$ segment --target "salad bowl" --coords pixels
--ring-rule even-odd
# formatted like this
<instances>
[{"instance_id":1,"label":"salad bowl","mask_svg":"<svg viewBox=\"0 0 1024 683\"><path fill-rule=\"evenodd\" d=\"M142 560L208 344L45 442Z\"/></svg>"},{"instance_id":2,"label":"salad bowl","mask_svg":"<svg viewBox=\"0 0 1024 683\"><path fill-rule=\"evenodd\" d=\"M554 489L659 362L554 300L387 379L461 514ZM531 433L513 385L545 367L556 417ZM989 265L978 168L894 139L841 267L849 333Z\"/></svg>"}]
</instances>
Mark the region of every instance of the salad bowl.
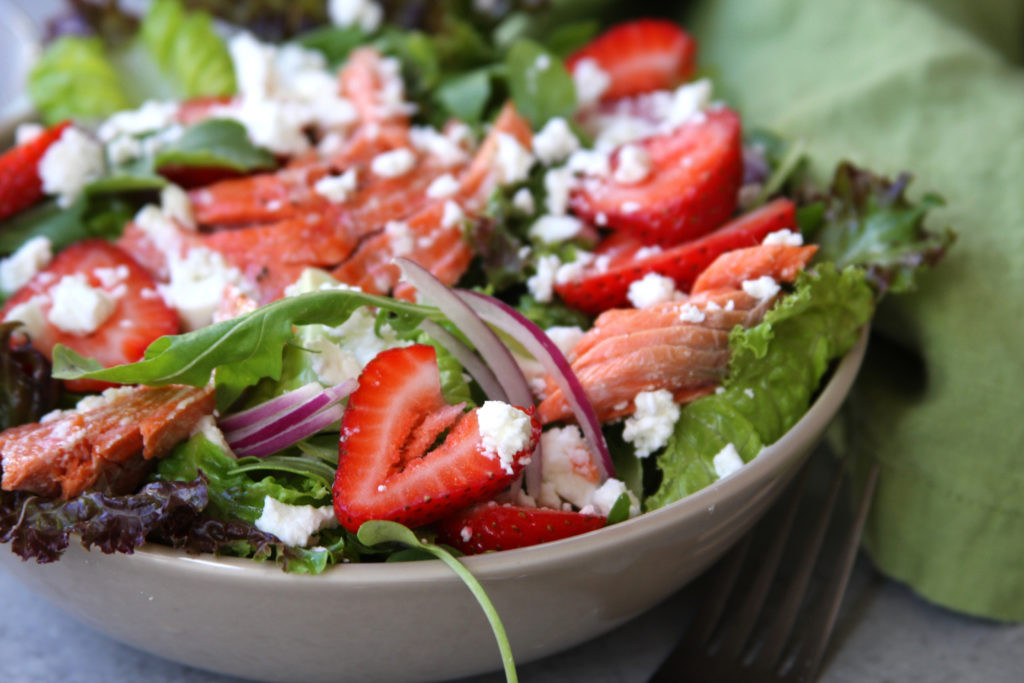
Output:
<instances>
[{"instance_id":1,"label":"salad bowl","mask_svg":"<svg viewBox=\"0 0 1024 683\"><path fill-rule=\"evenodd\" d=\"M242 559L192 555L151 544L132 555L107 555L72 545L60 562L43 566L23 562L11 553L0 553L0 567L31 590L87 624L126 644L185 664L232 675L261 680L350 681L444 680L499 669L502 663L487 620L462 582L439 561L341 565L313 577L283 573L278 567ZM809 410L792 429L738 471L677 502L597 531L542 545L464 558L464 563L481 582L505 624L516 661L521 664L555 653L611 630L657 604L705 570L759 519L815 446L853 384L867 345L866 328L855 346L841 359Z\"/></svg>"}]
</instances>

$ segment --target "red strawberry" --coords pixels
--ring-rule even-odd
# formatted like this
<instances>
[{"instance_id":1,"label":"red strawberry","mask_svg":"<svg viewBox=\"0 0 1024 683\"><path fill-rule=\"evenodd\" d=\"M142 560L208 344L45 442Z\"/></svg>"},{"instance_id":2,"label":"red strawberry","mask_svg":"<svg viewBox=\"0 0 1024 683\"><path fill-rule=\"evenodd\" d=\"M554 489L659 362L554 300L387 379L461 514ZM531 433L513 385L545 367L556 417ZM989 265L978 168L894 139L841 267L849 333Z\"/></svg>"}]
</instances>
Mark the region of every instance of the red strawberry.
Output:
<instances>
[{"instance_id":1,"label":"red strawberry","mask_svg":"<svg viewBox=\"0 0 1024 683\"><path fill-rule=\"evenodd\" d=\"M795 205L789 199L778 199L749 213L739 216L717 230L700 238L637 260L634 255L642 246L639 242L623 235L614 235L603 242L597 249L597 256L608 255L611 259L606 270L586 270L581 279L554 286L557 292L570 306L593 315L608 309L628 306L628 288L631 283L653 272L673 278L679 291L689 292L698 275L721 254L732 250L759 244L769 233L796 226Z\"/></svg>"},{"instance_id":2,"label":"red strawberry","mask_svg":"<svg viewBox=\"0 0 1024 683\"><path fill-rule=\"evenodd\" d=\"M492 501L472 507L437 523L438 542L449 545L467 554L473 554L524 547L574 536L603 527L607 520L602 516L568 511L500 505Z\"/></svg>"},{"instance_id":3,"label":"red strawberry","mask_svg":"<svg viewBox=\"0 0 1024 683\"><path fill-rule=\"evenodd\" d=\"M611 77L611 83L601 98L605 101L659 89L670 88L691 77L695 69L696 43L693 38L671 21L652 19L639 19L617 25L596 38L567 59L567 68L573 72L577 63L584 59L593 59L601 69Z\"/></svg>"},{"instance_id":4,"label":"red strawberry","mask_svg":"<svg viewBox=\"0 0 1024 683\"><path fill-rule=\"evenodd\" d=\"M0 221L30 206L43 197L42 182L39 176L38 165L50 145L59 139L69 124L65 122L48 129L30 141L9 150L0 156Z\"/></svg>"},{"instance_id":5,"label":"red strawberry","mask_svg":"<svg viewBox=\"0 0 1024 683\"><path fill-rule=\"evenodd\" d=\"M344 528L355 533L363 522L375 519L396 521L413 527L439 520L455 511L491 498L509 485L521 471L540 437L540 425L529 411L532 430L528 444L513 456L507 472L499 460L484 453L477 417L480 410L463 413L460 406L446 405L441 392L440 376L433 346L415 345L381 352L367 365L359 379L359 387L350 397L342 422L338 469L333 491L335 513ZM440 445L428 450L447 429L448 434Z\"/></svg>"},{"instance_id":6,"label":"red strawberry","mask_svg":"<svg viewBox=\"0 0 1024 683\"><path fill-rule=\"evenodd\" d=\"M156 290L156 283L148 271L121 249L105 241L96 239L79 242L62 251L47 268L39 273L8 300L0 312L3 317L14 307L36 297L42 313L43 326L31 340L32 345L50 359L55 344L62 344L86 357L93 358L106 367L140 360L147 346L161 336L179 332L178 314L167 306ZM53 306L52 290L64 276L83 275L90 286L101 289L114 299L114 309L95 331L87 334L68 333L49 322L49 314ZM79 391L95 390L109 385L89 380L76 380L68 383L69 388Z\"/></svg>"},{"instance_id":7,"label":"red strawberry","mask_svg":"<svg viewBox=\"0 0 1024 683\"><path fill-rule=\"evenodd\" d=\"M640 143L652 160L651 172L645 180L635 184L620 184L611 176L586 179L571 198L571 206L575 213L588 221L630 234L643 243L671 246L704 234L725 222L735 210L743 173L740 118L735 112L725 108L707 112L703 117L685 123L670 134L650 138ZM617 166L617 154L612 167Z\"/></svg>"}]
</instances>

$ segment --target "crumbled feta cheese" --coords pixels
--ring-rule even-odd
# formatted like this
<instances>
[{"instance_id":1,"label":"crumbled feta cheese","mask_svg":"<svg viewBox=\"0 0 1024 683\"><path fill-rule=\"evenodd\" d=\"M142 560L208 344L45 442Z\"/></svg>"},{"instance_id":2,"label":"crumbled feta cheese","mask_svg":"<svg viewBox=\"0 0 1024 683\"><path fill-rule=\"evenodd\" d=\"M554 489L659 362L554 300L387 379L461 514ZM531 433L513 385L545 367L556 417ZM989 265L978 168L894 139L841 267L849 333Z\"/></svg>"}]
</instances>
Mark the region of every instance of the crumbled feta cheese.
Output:
<instances>
[{"instance_id":1,"label":"crumbled feta cheese","mask_svg":"<svg viewBox=\"0 0 1024 683\"><path fill-rule=\"evenodd\" d=\"M735 304L734 300L731 299L726 302L726 304L724 308L725 311L731 311L735 309Z\"/></svg>"},{"instance_id":2,"label":"crumbled feta cheese","mask_svg":"<svg viewBox=\"0 0 1024 683\"><path fill-rule=\"evenodd\" d=\"M581 108L585 108L596 103L608 89L611 84L611 76L601 69L596 60L589 58L584 58L575 64L572 75L576 90L577 100Z\"/></svg>"},{"instance_id":3,"label":"crumbled feta cheese","mask_svg":"<svg viewBox=\"0 0 1024 683\"><path fill-rule=\"evenodd\" d=\"M465 213L457 202L451 200L447 200L444 205L441 226L444 228L451 228L461 223L465 218Z\"/></svg>"},{"instance_id":4,"label":"crumbled feta cheese","mask_svg":"<svg viewBox=\"0 0 1024 683\"><path fill-rule=\"evenodd\" d=\"M410 254L414 250L415 244L415 236L407 223L400 221L389 221L385 226L385 232L390 242L392 253L396 256L404 256Z\"/></svg>"},{"instance_id":5,"label":"crumbled feta cheese","mask_svg":"<svg viewBox=\"0 0 1024 683\"><path fill-rule=\"evenodd\" d=\"M410 172L416 164L416 156L409 148L399 148L378 155L371 161L371 169L374 174L386 178L400 177Z\"/></svg>"},{"instance_id":6,"label":"crumbled feta cheese","mask_svg":"<svg viewBox=\"0 0 1024 683\"><path fill-rule=\"evenodd\" d=\"M10 256L0 261L0 290L8 294L13 293L34 277L38 272L49 264L52 258L52 246L50 240L44 236L36 236L27 241Z\"/></svg>"},{"instance_id":7,"label":"crumbled feta cheese","mask_svg":"<svg viewBox=\"0 0 1024 683\"><path fill-rule=\"evenodd\" d=\"M583 276L585 269L595 261L593 253L582 250L577 250L573 262L562 264L555 273L555 284L565 284L575 281L580 280Z\"/></svg>"},{"instance_id":8,"label":"crumbled feta cheese","mask_svg":"<svg viewBox=\"0 0 1024 683\"><path fill-rule=\"evenodd\" d=\"M678 299L681 295L675 287L675 281L671 278L652 272L647 274L641 279L633 281L629 286L627 297L636 309L646 308Z\"/></svg>"},{"instance_id":9,"label":"crumbled feta cheese","mask_svg":"<svg viewBox=\"0 0 1024 683\"><path fill-rule=\"evenodd\" d=\"M50 323L65 333L85 336L94 332L114 313L118 303L115 298L101 289L92 287L82 274L64 275L49 292L52 299L52 307L47 316Z\"/></svg>"},{"instance_id":10,"label":"crumbled feta cheese","mask_svg":"<svg viewBox=\"0 0 1024 683\"><path fill-rule=\"evenodd\" d=\"M710 101L712 90L712 85L710 79L705 78L680 86L673 92L671 107L667 117L668 126L675 127L683 123L700 112L707 107Z\"/></svg>"},{"instance_id":11,"label":"crumbled feta cheese","mask_svg":"<svg viewBox=\"0 0 1024 683\"><path fill-rule=\"evenodd\" d=\"M314 354L311 362L312 368L319 381L326 386L334 386L350 379L357 379L363 367L359 362L355 355L324 337L321 337L305 343L303 347Z\"/></svg>"},{"instance_id":12,"label":"crumbled feta cheese","mask_svg":"<svg viewBox=\"0 0 1024 683\"><path fill-rule=\"evenodd\" d=\"M679 310L679 319L681 322L694 323L700 323L704 321L706 317L704 312L695 305L691 303L684 303Z\"/></svg>"},{"instance_id":13,"label":"crumbled feta cheese","mask_svg":"<svg viewBox=\"0 0 1024 683\"><path fill-rule=\"evenodd\" d=\"M106 144L106 158L110 165L116 166L125 164L144 155L144 148L142 143L133 136L122 135L115 138Z\"/></svg>"},{"instance_id":14,"label":"crumbled feta cheese","mask_svg":"<svg viewBox=\"0 0 1024 683\"><path fill-rule=\"evenodd\" d=\"M386 349L409 345L411 342L400 340L394 330L387 324L381 325L378 332L376 325L377 318L374 311L362 307L355 310L344 323L333 328L325 328L330 336L344 349L355 356L361 367L365 367L375 356Z\"/></svg>"},{"instance_id":15,"label":"crumbled feta cheese","mask_svg":"<svg viewBox=\"0 0 1024 683\"><path fill-rule=\"evenodd\" d=\"M122 264L116 267L96 268L93 271L93 275L99 280L101 287L107 290L115 289L120 284L128 279L130 275L130 270L127 265Z\"/></svg>"},{"instance_id":16,"label":"crumbled feta cheese","mask_svg":"<svg viewBox=\"0 0 1024 683\"><path fill-rule=\"evenodd\" d=\"M543 303L549 303L553 297L553 289L558 271L562 264L559 258L555 255L543 255L538 258L536 265L536 273L527 280L527 288L536 301Z\"/></svg>"},{"instance_id":17,"label":"crumbled feta cheese","mask_svg":"<svg viewBox=\"0 0 1024 683\"><path fill-rule=\"evenodd\" d=\"M46 317L42 309L42 304L47 301L44 295L36 295L31 297L26 301L16 304L9 309L4 318L4 322L17 321L21 323L25 333L31 338L37 338L41 336L47 327Z\"/></svg>"},{"instance_id":18,"label":"crumbled feta cheese","mask_svg":"<svg viewBox=\"0 0 1024 683\"><path fill-rule=\"evenodd\" d=\"M450 174L445 174L436 178L431 182L426 191L427 196L434 199L451 197L458 192L460 185L456 178Z\"/></svg>"},{"instance_id":19,"label":"crumbled feta cheese","mask_svg":"<svg viewBox=\"0 0 1024 683\"><path fill-rule=\"evenodd\" d=\"M622 494L626 494L630 502L629 514L630 518L640 514L640 503L636 496L625 485L621 480L610 478L593 493L592 504L596 513L605 517L609 515L614 505Z\"/></svg>"},{"instance_id":20,"label":"crumbled feta cheese","mask_svg":"<svg viewBox=\"0 0 1024 683\"><path fill-rule=\"evenodd\" d=\"M774 245L799 246L803 246L803 239L802 235L799 231L795 232L789 229L784 229L770 233L766 236L762 242L763 245Z\"/></svg>"},{"instance_id":21,"label":"crumbled feta cheese","mask_svg":"<svg viewBox=\"0 0 1024 683\"><path fill-rule=\"evenodd\" d=\"M618 165L613 176L615 181L622 184L639 184L648 178L652 170L652 159L644 147L633 144L628 144L620 149L618 156Z\"/></svg>"},{"instance_id":22,"label":"crumbled feta cheese","mask_svg":"<svg viewBox=\"0 0 1024 683\"><path fill-rule=\"evenodd\" d=\"M546 334L564 355L568 356L572 350L584 335L584 331L579 326L553 326L545 330Z\"/></svg>"},{"instance_id":23,"label":"crumbled feta cheese","mask_svg":"<svg viewBox=\"0 0 1024 683\"><path fill-rule=\"evenodd\" d=\"M634 400L636 411L624 421L623 438L634 445L637 457L646 457L665 446L680 415L680 406L674 402L672 393L664 389L660 389L653 391L641 392L637 394Z\"/></svg>"},{"instance_id":24,"label":"crumbled feta cheese","mask_svg":"<svg viewBox=\"0 0 1024 683\"><path fill-rule=\"evenodd\" d=\"M525 180L535 161L534 156L513 136L507 133L499 133L497 137L498 145L496 162L497 166L499 184L513 184Z\"/></svg>"},{"instance_id":25,"label":"crumbled feta cheese","mask_svg":"<svg viewBox=\"0 0 1024 683\"><path fill-rule=\"evenodd\" d=\"M781 289L779 285L774 279L766 275L760 277L755 280L747 280L742 283L742 288L745 293L760 300L768 299L776 295Z\"/></svg>"},{"instance_id":26,"label":"crumbled feta cheese","mask_svg":"<svg viewBox=\"0 0 1024 683\"><path fill-rule=\"evenodd\" d=\"M548 170L544 176L544 183L546 194L545 205L549 213L556 216L565 215L568 211L571 191L575 186L576 182L573 170L567 166Z\"/></svg>"},{"instance_id":27,"label":"crumbled feta cheese","mask_svg":"<svg viewBox=\"0 0 1024 683\"><path fill-rule=\"evenodd\" d=\"M323 159L329 159L338 154L343 150L346 140L345 136L336 131L332 131L323 136L317 145L317 153Z\"/></svg>"},{"instance_id":28,"label":"crumbled feta cheese","mask_svg":"<svg viewBox=\"0 0 1024 683\"><path fill-rule=\"evenodd\" d=\"M244 98L238 103L218 110L218 114L234 118L245 127L252 142L267 149L276 154L288 156L300 155L310 149L310 143L304 129L310 122L308 114L302 106L292 102L253 98Z\"/></svg>"},{"instance_id":29,"label":"crumbled feta cheese","mask_svg":"<svg viewBox=\"0 0 1024 683\"><path fill-rule=\"evenodd\" d=\"M611 169L609 157L607 153L592 150L580 149L571 154L567 163L568 167L575 172L584 175L597 177L609 175Z\"/></svg>"},{"instance_id":30,"label":"crumbled feta cheese","mask_svg":"<svg viewBox=\"0 0 1024 683\"><path fill-rule=\"evenodd\" d=\"M531 215L535 213L536 209L535 202L532 195L528 189L524 187L517 190L512 199L512 203L513 207L524 214Z\"/></svg>"},{"instance_id":31,"label":"crumbled feta cheese","mask_svg":"<svg viewBox=\"0 0 1024 683\"><path fill-rule=\"evenodd\" d=\"M749 388L745 388L743 393L749 398L753 399L755 396L753 389Z\"/></svg>"},{"instance_id":32,"label":"crumbled feta cheese","mask_svg":"<svg viewBox=\"0 0 1024 683\"><path fill-rule=\"evenodd\" d=\"M327 175L319 179L314 185L314 191L334 203L344 203L356 189L358 184L357 172L356 168L351 168L341 175Z\"/></svg>"},{"instance_id":33,"label":"crumbled feta cheese","mask_svg":"<svg viewBox=\"0 0 1024 683\"><path fill-rule=\"evenodd\" d=\"M356 26L365 33L374 33L379 27L383 20L383 10L380 4L371 0L328 0L328 15L332 23L337 26L343 27Z\"/></svg>"},{"instance_id":34,"label":"crumbled feta cheese","mask_svg":"<svg viewBox=\"0 0 1024 683\"><path fill-rule=\"evenodd\" d=\"M573 216L567 216L542 215L529 227L529 236L547 244L552 244L571 239L578 235L583 227L583 222Z\"/></svg>"},{"instance_id":35,"label":"crumbled feta cheese","mask_svg":"<svg viewBox=\"0 0 1024 683\"><path fill-rule=\"evenodd\" d=\"M171 101L162 102L150 100L145 102L137 109L118 112L109 117L98 129L97 135L100 140L108 143L120 137L131 137L163 129L175 122L179 104Z\"/></svg>"},{"instance_id":36,"label":"crumbled feta cheese","mask_svg":"<svg viewBox=\"0 0 1024 683\"><path fill-rule=\"evenodd\" d=\"M532 426L530 417L521 410L501 401L486 401L477 411L478 426L481 437L481 452L489 458L498 458L503 470L511 475L514 471L514 457L528 447L532 436Z\"/></svg>"},{"instance_id":37,"label":"crumbled feta cheese","mask_svg":"<svg viewBox=\"0 0 1024 683\"><path fill-rule=\"evenodd\" d=\"M189 195L182 188L174 184L168 184L161 190L160 197L161 207L164 214L181 226L194 231L197 227Z\"/></svg>"},{"instance_id":38,"label":"crumbled feta cheese","mask_svg":"<svg viewBox=\"0 0 1024 683\"><path fill-rule=\"evenodd\" d=\"M259 530L275 536L287 545L301 547L305 547L310 543L311 537L322 529L336 527L338 523L332 506L315 507L311 505L292 505L280 502L269 495L265 497L262 514L254 523Z\"/></svg>"},{"instance_id":39,"label":"crumbled feta cheese","mask_svg":"<svg viewBox=\"0 0 1024 683\"><path fill-rule=\"evenodd\" d=\"M105 160L102 146L90 137L75 127L71 126L64 130L60 138L49 147L39 162L38 171L44 193L51 195L58 195L58 205L63 208L70 207L88 184L102 177L105 170Z\"/></svg>"},{"instance_id":40,"label":"crumbled feta cheese","mask_svg":"<svg viewBox=\"0 0 1024 683\"><path fill-rule=\"evenodd\" d=\"M642 208L639 202L633 201L626 201L620 206L620 210L624 213L629 214L634 213Z\"/></svg>"},{"instance_id":41,"label":"crumbled feta cheese","mask_svg":"<svg viewBox=\"0 0 1024 683\"><path fill-rule=\"evenodd\" d=\"M729 476L741 468L744 463L733 443L729 443L713 457L713 466L719 479Z\"/></svg>"},{"instance_id":42,"label":"crumbled feta cheese","mask_svg":"<svg viewBox=\"0 0 1024 683\"><path fill-rule=\"evenodd\" d=\"M659 254L663 251L661 247L657 245L650 246L643 246L636 251L634 255L634 260L640 261Z\"/></svg>"},{"instance_id":43,"label":"crumbled feta cheese","mask_svg":"<svg viewBox=\"0 0 1024 683\"><path fill-rule=\"evenodd\" d=\"M464 543L468 543L472 539L473 533L472 529L469 525L464 525L460 530L460 537Z\"/></svg>"},{"instance_id":44,"label":"crumbled feta cheese","mask_svg":"<svg viewBox=\"0 0 1024 683\"><path fill-rule=\"evenodd\" d=\"M196 424L189 436L200 434L212 444L217 446L228 455L232 455L233 451L227 442L223 433L212 415L204 415ZM78 407L81 408L81 400Z\"/></svg>"},{"instance_id":45,"label":"crumbled feta cheese","mask_svg":"<svg viewBox=\"0 0 1024 683\"><path fill-rule=\"evenodd\" d=\"M38 123L32 122L26 122L18 125L15 130L15 145L20 146L29 143L40 135L45 131L45 127Z\"/></svg>"},{"instance_id":46,"label":"crumbled feta cheese","mask_svg":"<svg viewBox=\"0 0 1024 683\"><path fill-rule=\"evenodd\" d=\"M720 311L722 308L717 302L713 300L709 300L705 306L705 311Z\"/></svg>"},{"instance_id":47,"label":"crumbled feta cheese","mask_svg":"<svg viewBox=\"0 0 1024 683\"><path fill-rule=\"evenodd\" d=\"M607 226L607 217L606 213L602 212L598 212L595 217L595 223L599 226Z\"/></svg>"},{"instance_id":48,"label":"crumbled feta cheese","mask_svg":"<svg viewBox=\"0 0 1024 683\"><path fill-rule=\"evenodd\" d=\"M443 167L455 166L464 162L469 158L465 149L459 144L458 139L441 133L432 127L428 126L412 126L409 135L412 144L417 150L431 156Z\"/></svg>"},{"instance_id":49,"label":"crumbled feta cheese","mask_svg":"<svg viewBox=\"0 0 1024 683\"><path fill-rule=\"evenodd\" d=\"M541 491L537 502L544 507L560 509L562 498L579 508L591 503L594 493L597 489L600 477L599 473L580 430L576 425L548 429L541 435L541 445L544 456Z\"/></svg>"},{"instance_id":50,"label":"crumbled feta cheese","mask_svg":"<svg viewBox=\"0 0 1024 683\"><path fill-rule=\"evenodd\" d=\"M544 126L533 138L532 145L534 153L542 163L549 165L563 161L580 148L580 142L574 134L565 119L561 117L556 117L549 120Z\"/></svg>"},{"instance_id":51,"label":"crumbled feta cheese","mask_svg":"<svg viewBox=\"0 0 1024 683\"><path fill-rule=\"evenodd\" d=\"M204 247L195 247L187 251L183 257L172 256L168 260L170 283L159 285L160 291L168 305L177 311L185 329L192 330L209 325L221 302L222 294L228 285L234 285L244 292L249 292L251 288L237 268L228 265L220 253Z\"/></svg>"}]
</instances>

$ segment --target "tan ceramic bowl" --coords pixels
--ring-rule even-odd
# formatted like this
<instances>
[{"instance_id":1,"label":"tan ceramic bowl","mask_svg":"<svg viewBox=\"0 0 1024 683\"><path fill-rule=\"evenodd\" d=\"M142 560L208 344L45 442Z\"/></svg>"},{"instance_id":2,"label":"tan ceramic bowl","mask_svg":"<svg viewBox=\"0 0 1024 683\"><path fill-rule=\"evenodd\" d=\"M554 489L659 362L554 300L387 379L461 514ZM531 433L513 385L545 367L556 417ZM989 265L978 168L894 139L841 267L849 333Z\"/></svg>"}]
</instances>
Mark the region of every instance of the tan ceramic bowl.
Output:
<instances>
[{"instance_id":1,"label":"tan ceramic bowl","mask_svg":"<svg viewBox=\"0 0 1024 683\"><path fill-rule=\"evenodd\" d=\"M405 681L455 678L501 668L498 651L485 618L464 585L439 561L378 565L344 565L315 577L288 575L276 568L244 560L194 557L160 547L149 547L130 556L87 552L75 543L60 562L43 566L24 562L2 548L0 566L23 584L82 621L127 644L189 665L243 677L281 681ZM681 501L617 525L551 544L468 558L465 563L482 582L504 620L517 662L525 663L568 648L610 630L657 604L706 569L760 517L820 438L852 385L866 346L866 333L840 364L814 405L794 428L738 472Z\"/></svg>"}]
</instances>

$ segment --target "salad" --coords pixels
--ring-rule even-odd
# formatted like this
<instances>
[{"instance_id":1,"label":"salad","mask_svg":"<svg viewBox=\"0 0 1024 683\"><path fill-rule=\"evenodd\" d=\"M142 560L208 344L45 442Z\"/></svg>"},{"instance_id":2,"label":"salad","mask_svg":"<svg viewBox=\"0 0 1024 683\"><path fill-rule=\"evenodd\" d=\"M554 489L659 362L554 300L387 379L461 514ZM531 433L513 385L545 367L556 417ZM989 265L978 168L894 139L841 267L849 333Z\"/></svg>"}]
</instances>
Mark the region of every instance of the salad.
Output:
<instances>
[{"instance_id":1,"label":"salad","mask_svg":"<svg viewBox=\"0 0 1024 683\"><path fill-rule=\"evenodd\" d=\"M833 362L852 346L883 294L911 289L918 270L939 261L953 234L926 231L923 217L939 198L907 199L908 175L891 181L843 163L827 186L816 185L798 146L746 127L700 73L696 42L666 19L635 19L604 28L587 16L588 3L428 3L337 0L279 17L198 1L220 17L173 0L157 0L142 19L81 1L69 34L51 41L29 79L40 122L23 126L0 161L0 284L3 294L0 537L25 559L56 561L74 535L105 552L131 552L145 542L277 562L287 571L316 574L341 563L456 556L528 546L584 533L666 505L735 472L799 421Z\"/></svg>"}]
</instances>

